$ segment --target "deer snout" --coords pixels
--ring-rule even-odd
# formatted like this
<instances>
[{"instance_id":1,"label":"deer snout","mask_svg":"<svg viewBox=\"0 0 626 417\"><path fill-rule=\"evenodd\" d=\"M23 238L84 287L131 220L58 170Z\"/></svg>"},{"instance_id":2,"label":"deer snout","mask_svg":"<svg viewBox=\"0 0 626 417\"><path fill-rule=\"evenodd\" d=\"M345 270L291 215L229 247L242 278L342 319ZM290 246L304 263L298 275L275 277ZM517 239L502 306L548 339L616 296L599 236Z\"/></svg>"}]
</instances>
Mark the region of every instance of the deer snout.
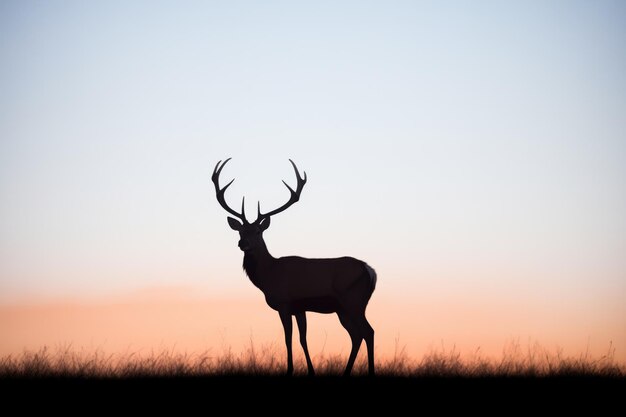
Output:
<instances>
[{"instance_id":1,"label":"deer snout","mask_svg":"<svg viewBox=\"0 0 626 417\"><path fill-rule=\"evenodd\" d=\"M247 239L241 239L240 241L239 239L238 246L239 248L244 251L248 249L249 249L249 243Z\"/></svg>"}]
</instances>

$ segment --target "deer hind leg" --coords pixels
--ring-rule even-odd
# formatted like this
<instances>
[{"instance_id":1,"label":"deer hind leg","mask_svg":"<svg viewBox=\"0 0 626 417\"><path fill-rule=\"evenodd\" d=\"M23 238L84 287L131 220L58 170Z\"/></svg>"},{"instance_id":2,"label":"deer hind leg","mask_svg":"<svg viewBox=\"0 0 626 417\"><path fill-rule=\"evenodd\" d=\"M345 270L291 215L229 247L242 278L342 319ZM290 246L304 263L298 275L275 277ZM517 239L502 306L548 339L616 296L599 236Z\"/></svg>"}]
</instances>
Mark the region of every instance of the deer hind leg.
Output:
<instances>
[{"instance_id":1,"label":"deer hind leg","mask_svg":"<svg viewBox=\"0 0 626 417\"><path fill-rule=\"evenodd\" d=\"M292 345L292 315L288 312L281 311L279 313L282 324L284 329L285 337L285 341L287 353L287 376L291 376L293 373L293 368Z\"/></svg>"},{"instance_id":2,"label":"deer hind leg","mask_svg":"<svg viewBox=\"0 0 626 417\"><path fill-rule=\"evenodd\" d=\"M344 312L337 312L340 321L343 326L348 332L350 336L352 343L352 349L344 372L344 376L349 376L351 372L359 350L363 337L359 328L354 321L349 315Z\"/></svg>"},{"instance_id":3,"label":"deer hind leg","mask_svg":"<svg viewBox=\"0 0 626 417\"><path fill-rule=\"evenodd\" d=\"M356 321L357 325L361 331L364 337L366 343L368 354L368 371L370 376L375 376L374 351L374 330L367 320L363 312Z\"/></svg>"}]
</instances>

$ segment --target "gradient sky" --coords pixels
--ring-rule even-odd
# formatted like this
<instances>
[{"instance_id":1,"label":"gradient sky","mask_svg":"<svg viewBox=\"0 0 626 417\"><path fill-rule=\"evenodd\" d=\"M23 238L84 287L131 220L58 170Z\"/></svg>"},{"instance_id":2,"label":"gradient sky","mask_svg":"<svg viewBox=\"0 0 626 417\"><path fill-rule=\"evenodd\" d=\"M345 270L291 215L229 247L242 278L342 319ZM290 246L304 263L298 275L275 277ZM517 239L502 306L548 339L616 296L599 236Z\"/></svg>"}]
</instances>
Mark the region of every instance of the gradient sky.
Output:
<instances>
[{"instance_id":1,"label":"gradient sky","mask_svg":"<svg viewBox=\"0 0 626 417\"><path fill-rule=\"evenodd\" d=\"M487 337L495 319L514 317L508 337L554 335L567 328L565 339L607 345L610 340L626 351L626 50L626 6L622 1L424 2L84 2L2 1L0 9L0 305L12 306L67 299L87 303L151 289L183 288L214 299L255 299L263 307L262 296L243 275L237 240L215 198L209 176L217 160L233 157L222 179L237 178L226 197L236 207L245 193L249 216L253 218L257 199L269 210L289 197L280 179L295 184L288 157L310 177L299 203L275 218L265 237L272 254L323 257L350 255L366 260L379 272L379 286L371 304L412 306L397 333L411 335L427 322L436 343L438 320L478 309L491 312L462 331ZM379 323L391 321L382 307L377 309ZM1 318L4 330L17 322L6 315ZM247 331L251 328L243 315L240 324Z\"/></svg>"}]
</instances>

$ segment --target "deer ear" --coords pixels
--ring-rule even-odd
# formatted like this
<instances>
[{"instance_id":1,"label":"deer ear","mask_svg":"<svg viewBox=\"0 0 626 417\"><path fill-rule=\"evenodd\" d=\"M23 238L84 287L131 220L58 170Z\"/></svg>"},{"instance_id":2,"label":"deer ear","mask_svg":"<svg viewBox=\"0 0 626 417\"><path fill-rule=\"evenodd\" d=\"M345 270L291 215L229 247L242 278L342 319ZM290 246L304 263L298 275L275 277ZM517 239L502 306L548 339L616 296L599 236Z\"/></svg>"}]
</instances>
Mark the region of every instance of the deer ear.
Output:
<instances>
[{"instance_id":1,"label":"deer ear","mask_svg":"<svg viewBox=\"0 0 626 417\"><path fill-rule=\"evenodd\" d=\"M264 231L270 226L270 217L264 217L259 224L259 226L263 232Z\"/></svg>"},{"instance_id":2,"label":"deer ear","mask_svg":"<svg viewBox=\"0 0 626 417\"><path fill-rule=\"evenodd\" d=\"M236 231L240 231L242 227L242 224L237 220L231 217L227 217L228 223L231 228Z\"/></svg>"}]
</instances>

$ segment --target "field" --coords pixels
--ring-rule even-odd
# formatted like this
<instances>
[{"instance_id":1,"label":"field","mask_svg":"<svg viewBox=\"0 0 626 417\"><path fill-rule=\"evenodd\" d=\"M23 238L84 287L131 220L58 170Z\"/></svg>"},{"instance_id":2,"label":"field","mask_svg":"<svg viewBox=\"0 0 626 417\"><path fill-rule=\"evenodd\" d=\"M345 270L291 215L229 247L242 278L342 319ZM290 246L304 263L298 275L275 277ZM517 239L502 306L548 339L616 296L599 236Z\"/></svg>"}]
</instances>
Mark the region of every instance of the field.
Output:
<instances>
[{"instance_id":1,"label":"field","mask_svg":"<svg viewBox=\"0 0 626 417\"><path fill-rule=\"evenodd\" d=\"M45 347L35 352L26 351L18 355L10 355L0 359L0 378L39 378L62 377L95 378L182 377L252 376L257 377L281 376L285 369L285 356L283 350L273 345L258 347L252 341L245 350L238 354L229 349L216 353L210 351L190 354L171 351L107 354L101 351L74 350L71 345L54 349ZM523 377L599 377L622 378L626 376L626 366L614 361L614 348L610 345L605 355L595 358L586 353L576 356L564 356L560 350L550 351L538 345L524 348L519 343L512 343L505 347L500 358L483 357L478 349L473 354L464 356L454 348L431 351L419 359L410 358L402 347L398 347L393 355L377 360L377 377L421 378L432 377L448 378ZM340 355L319 355L313 359L317 375L329 377L341 375L347 359ZM366 375L365 350L363 346L353 372L356 377ZM303 360L295 361L295 376L306 376L306 367Z\"/></svg>"},{"instance_id":2,"label":"field","mask_svg":"<svg viewBox=\"0 0 626 417\"><path fill-rule=\"evenodd\" d=\"M602 357L594 358L586 354L575 357L565 357L558 351L550 352L538 346L522 349L517 343L506 347L499 359L482 357L479 350L466 357L453 349L433 351L419 359L409 358L401 348L394 355L379 360L375 379L366 377L364 358L361 354L351 378L341 377L346 357L322 355L314 358L317 376L313 378L306 377L306 365L301 361L296 361L296 374L291 378L283 376L285 364L283 350L274 346L256 347L252 342L244 352L237 353L227 350L217 353L184 354L166 350L161 352L109 354L76 350L71 347L48 349L5 357L0 360L0 389L5 399L16 400L24 411L39 409L43 403L48 411L52 408L83 410L77 405L86 402L106 408L121 403L153 408L172 407L177 410L211 406L222 401L231 401L233 407L250 407L271 411L289 404L307 404L307 409L327 410L330 406L349 411L369 409L373 406L383 406L401 411L409 407L437 407L441 410L497 409L499 403L515 404L515 410L532 409L538 403L547 412L549 405L558 411L587 408L596 412L602 408L621 407L621 398L626 390L625 366L614 361L612 348ZM22 401L25 397L36 398L41 401Z\"/></svg>"}]
</instances>

